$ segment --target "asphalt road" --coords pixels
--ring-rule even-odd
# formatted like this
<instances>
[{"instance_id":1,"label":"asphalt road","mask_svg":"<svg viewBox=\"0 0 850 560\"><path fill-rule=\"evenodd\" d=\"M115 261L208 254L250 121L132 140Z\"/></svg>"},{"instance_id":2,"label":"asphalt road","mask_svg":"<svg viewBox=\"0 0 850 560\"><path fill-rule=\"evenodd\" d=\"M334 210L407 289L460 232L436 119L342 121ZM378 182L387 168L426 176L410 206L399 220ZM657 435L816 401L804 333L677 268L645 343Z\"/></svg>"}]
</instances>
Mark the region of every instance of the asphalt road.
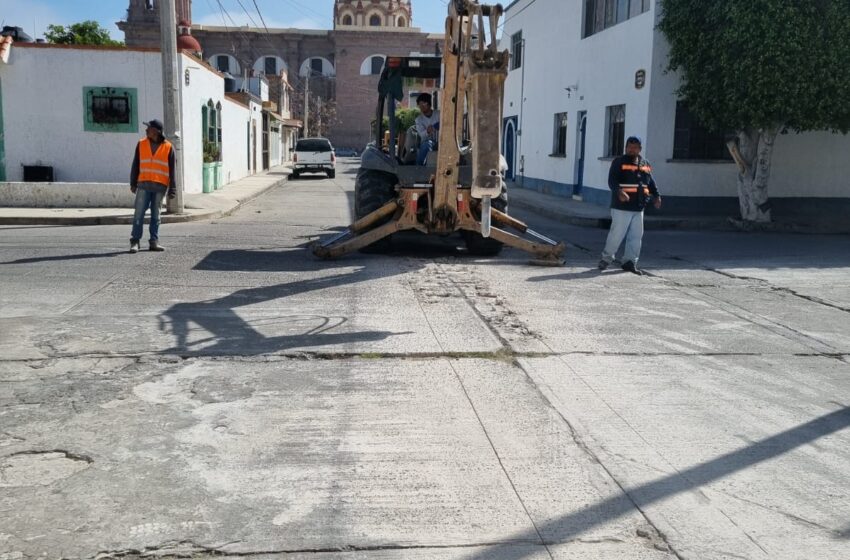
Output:
<instances>
[{"instance_id":1,"label":"asphalt road","mask_svg":"<svg viewBox=\"0 0 850 560\"><path fill-rule=\"evenodd\" d=\"M164 253L127 254L129 226L0 228L0 560L158 556L276 556L300 559L730 559L847 559L850 547L850 237L649 231L645 240L646 277L593 270L606 232L571 227L524 215L536 230L570 243L566 268L534 268L515 250L493 259L470 258L450 240L410 239L389 256L353 255L331 263L315 260L305 245L349 222L354 168L344 162L335 180L307 176L278 187L219 222L163 225Z\"/></svg>"}]
</instances>

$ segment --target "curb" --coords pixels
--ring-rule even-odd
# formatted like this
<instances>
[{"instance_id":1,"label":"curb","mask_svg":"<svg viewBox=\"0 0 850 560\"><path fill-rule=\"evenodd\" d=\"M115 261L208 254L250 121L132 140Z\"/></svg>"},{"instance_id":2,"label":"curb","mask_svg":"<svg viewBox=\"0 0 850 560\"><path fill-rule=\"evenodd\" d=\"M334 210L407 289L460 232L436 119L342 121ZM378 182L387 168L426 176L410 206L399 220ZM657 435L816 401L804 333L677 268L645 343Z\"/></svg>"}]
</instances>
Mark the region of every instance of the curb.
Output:
<instances>
[{"instance_id":1,"label":"curb","mask_svg":"<svg viewBox=\"0 0 850 560\"><path fill-rule=\"evenodd\" d=\"M737 229L724 218L698 219L659 219L652 216L645 216L645 230L692 230L715 231L736 231ZM539 215L558 222L581 227L603 229L609 229L611 222L611 218L596 218L576 216L553 209L513 198L509 200L509 205L533 212Z\"/></svg>"},{"instance_id":2,"label":"curb","mask_svg":"<svg viewBox=\"0 0 850 560\"><path fill-rule=\"evenodd\" d=\"M0 217L0 225L54 225L77 226L106 225L131 225L133 220L132 209L129 215L113 216L89 216L83 217L63 216L49 217L45 216L39 217ZM186 223L222 218L231 214L247 203L270 190L287 182L287 177L282 178L234 203L231 207L218 210L200 211L196 213L172 214L165 212L161 213L161 224ZM149 219L144 220L147 224Z\"/></svg>"}]
</instances>

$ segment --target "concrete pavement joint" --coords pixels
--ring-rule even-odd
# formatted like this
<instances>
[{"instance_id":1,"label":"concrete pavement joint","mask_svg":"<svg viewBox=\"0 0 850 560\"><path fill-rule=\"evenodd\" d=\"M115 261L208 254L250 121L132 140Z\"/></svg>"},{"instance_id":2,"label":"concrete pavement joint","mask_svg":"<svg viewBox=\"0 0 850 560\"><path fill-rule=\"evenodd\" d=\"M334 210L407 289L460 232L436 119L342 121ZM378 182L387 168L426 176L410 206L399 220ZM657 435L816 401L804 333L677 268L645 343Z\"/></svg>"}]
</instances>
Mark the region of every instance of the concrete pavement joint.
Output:
<instances>
[{"instance_id":1,"label":"concrete pavement joint","mask_svg":"<svg viewBox=\"0 0 850 560\"><path fill-rule=\"evenodd\" d=\"M639 358L670 357L692 358L697 357L761 357L768 355L808 358L828 358L850 363L850 354L814 352L800 352L769 354L753 352L609 352L602 351L536 352L520 352L509 349L500 349L492 352L370 352L362 353L340 352L293 352L270 353L259 356L255 354L213 354L195 353L154 357L149 354L123 353L104 354L100 353L58 354L49 358L18 358L4 359L3 363L22 363L34 369L42 367L47 363L60 359L133 359L138 361L131 364L123 366L116 373L143 363L175 364L184 361L199 359L211 361L229 361L247 363L267 363L295 361L394 360L417 361L436 359L464 360L468 359L487 360L513 364L515 359L584 356ZM36 377L28 380L17 380L0 378L0 382L18 382L53 379Z\"/></svg>"},{"instance_id":2,"label":"concrete pavement joint","mask_svg":"<svg viewBox=\"0 0 850 560\"><path fill-rule=\"evenodd\" d=\"M192 541L167 542L157 546L138 549L127 549L99 552L86 560L107 560L123 558L196 558L200 554L218 557L247 557L273 555L316 554L324 554L346 552L365 552L423 550L440 550L484 548L521 545L544 546L544 544L524 539L475 543L404 545L391 544L381 545L343 545L331 547L290 549L276 549L252 551L226 551L225 548L243 541L236 541L217 546L200 545ZM62 557L61 560L80 560L72 557ZM587 541L577 540L572 542L585 542L592 543L604 541Z\"/></svg>"}]
</instances>

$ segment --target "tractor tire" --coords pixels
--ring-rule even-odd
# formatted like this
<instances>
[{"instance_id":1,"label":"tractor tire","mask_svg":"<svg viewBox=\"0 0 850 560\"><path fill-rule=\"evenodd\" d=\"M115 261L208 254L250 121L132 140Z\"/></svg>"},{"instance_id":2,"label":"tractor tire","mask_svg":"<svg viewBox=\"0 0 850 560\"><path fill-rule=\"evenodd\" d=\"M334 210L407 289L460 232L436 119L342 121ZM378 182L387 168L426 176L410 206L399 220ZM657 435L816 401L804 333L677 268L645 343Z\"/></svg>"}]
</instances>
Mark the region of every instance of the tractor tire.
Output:
<instances>
[{"instance_id":1,"label":"tractor tire","mask_svg":"<svg viewBox=\"0 0 850 560\"><path fill-rule=\"evenodd\" d=\"M356 176L354 206L356 219L359 220L378 210L396 197L395 187L398 179L392 174L375 170L361 169ZM362 249L361 252L368 253L385 253L390 251L392 246L392 236L388 236Z\"/></svg>"},{"instance_id":2,"label":"tractor tire","mask_svg":"<svg viewBox=\"0 0 850 560\"><path fill-rule=\"evenodd\" d=\"M474 256L491 257L499 255L503 248L503 243L491 238L484 238L480 233L469 231L463 231L462 234L469 254ZM503 183L501 195L497 198L491 200L491 207L507 214L508 201L506 185Z\"/></svg>"}]
</instances>

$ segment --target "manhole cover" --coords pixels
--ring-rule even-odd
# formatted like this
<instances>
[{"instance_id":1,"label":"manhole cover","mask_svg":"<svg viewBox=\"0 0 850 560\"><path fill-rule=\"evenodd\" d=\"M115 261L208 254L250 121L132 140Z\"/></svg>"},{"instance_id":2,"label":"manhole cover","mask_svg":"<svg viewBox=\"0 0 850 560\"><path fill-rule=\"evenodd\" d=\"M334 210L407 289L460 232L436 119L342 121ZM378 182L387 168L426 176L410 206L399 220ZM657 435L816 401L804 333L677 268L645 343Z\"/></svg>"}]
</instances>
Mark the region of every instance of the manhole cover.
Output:
<instances>
[{"instance_id":1,"label":"manhole cover","mask_svg":"<svg viewBox=\"0 0 850 560\"><path fill-rule=\"evenodd\" d=\"M45 486L57 481L71 476L89 467L92 462L91 458L73 455L62 451L47 451L45 452L25 452L0 459L0 487L16 487Z\"/></svg>"}]
</instances>

